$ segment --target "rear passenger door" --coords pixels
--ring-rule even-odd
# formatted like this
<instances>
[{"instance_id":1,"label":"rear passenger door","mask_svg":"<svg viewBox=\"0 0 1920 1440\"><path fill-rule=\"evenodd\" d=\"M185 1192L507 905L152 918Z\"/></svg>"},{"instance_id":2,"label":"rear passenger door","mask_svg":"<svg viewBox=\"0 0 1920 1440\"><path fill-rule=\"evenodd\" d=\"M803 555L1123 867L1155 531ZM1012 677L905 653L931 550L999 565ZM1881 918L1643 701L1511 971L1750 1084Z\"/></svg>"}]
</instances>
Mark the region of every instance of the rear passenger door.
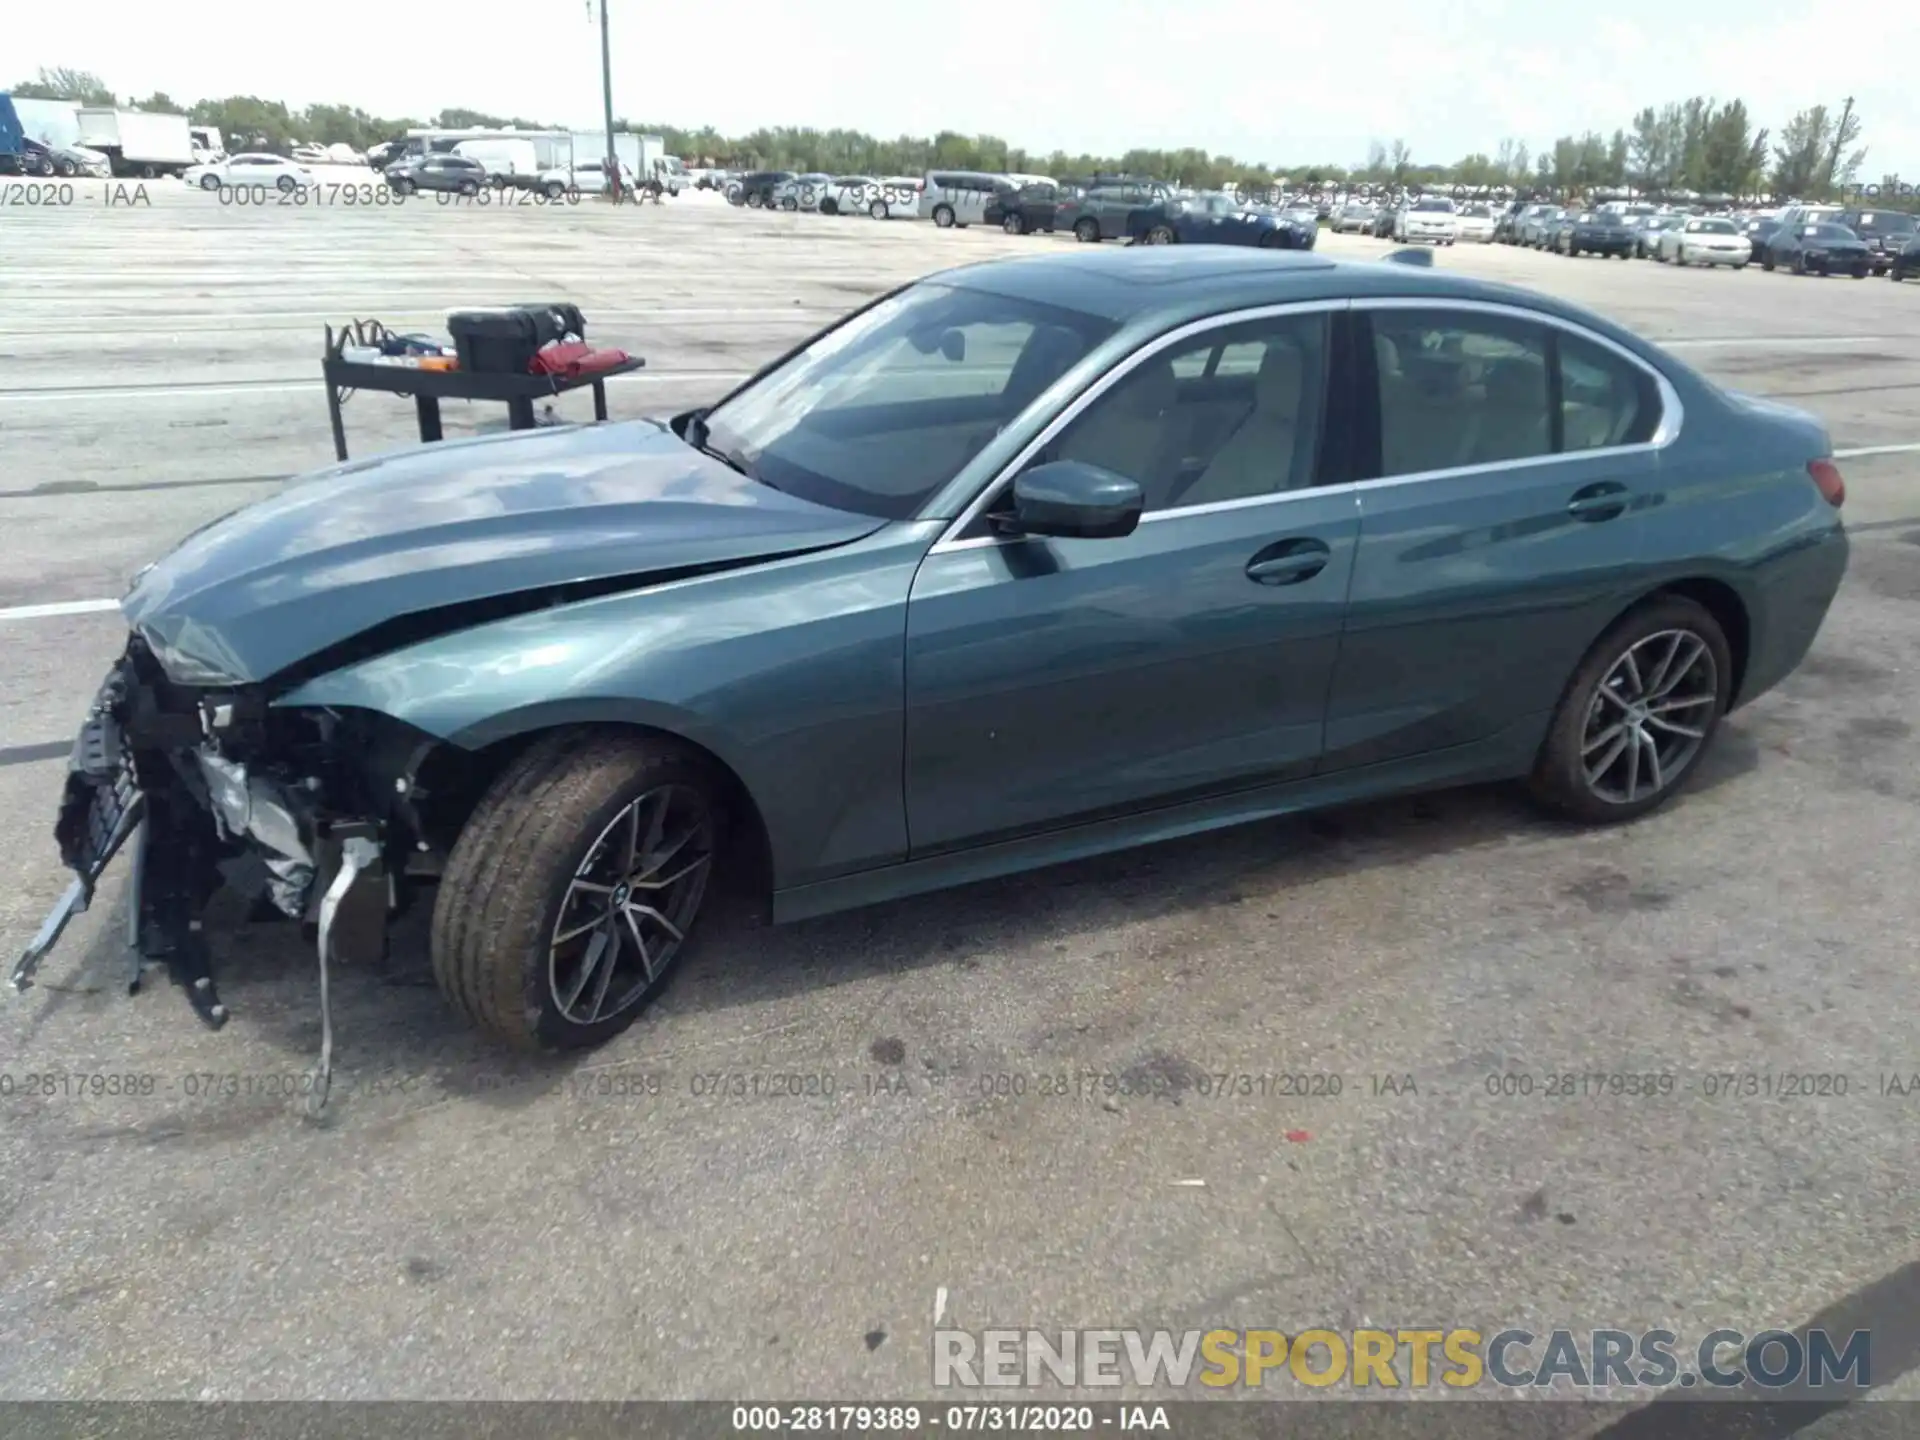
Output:
<instances>
[{"instance_id":1,"label":"rear passenger door","mask_svg":"<svg viewBox=\"0 0 1920 1440\"><path fill-rule=\"evenodd\" d=\"M1326 769L1342 769L1466 745L1537 745L1540 726L1592 639L1637 595L1645 512L1662 501L1659 447L1672 423L1670 393L1649 368L1600 337L1518 308L1489 304L1356 301L1363 406L1373 411L1359 474L1361 533L1342 648L1329 699Z\"/></svg>"}]
</instances>

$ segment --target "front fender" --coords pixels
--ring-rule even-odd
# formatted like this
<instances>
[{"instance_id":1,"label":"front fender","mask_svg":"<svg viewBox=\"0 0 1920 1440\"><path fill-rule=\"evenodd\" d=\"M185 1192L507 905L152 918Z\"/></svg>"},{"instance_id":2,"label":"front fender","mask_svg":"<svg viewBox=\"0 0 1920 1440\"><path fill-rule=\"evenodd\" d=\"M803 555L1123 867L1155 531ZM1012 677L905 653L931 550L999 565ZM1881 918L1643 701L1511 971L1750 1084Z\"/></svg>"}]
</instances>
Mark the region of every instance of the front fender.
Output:
<instances>
[{"instance_id":1,"label":"front fender","mask_svg":"<svg viewBox=\"0 0 1920 1440\"><path fill-rule=\"evenodd\" d=\"M481 624L334 670L280 697L281 706L351 707L383 713L454 746L470 750L557 726L611 723L656 728L699 745L732 771L750 795L766 825L777 889L901 860L907 851L903 790L905 606L913 575L940 523L888 525L866 539L812 554Z\"/></svg>"}]
</instances>

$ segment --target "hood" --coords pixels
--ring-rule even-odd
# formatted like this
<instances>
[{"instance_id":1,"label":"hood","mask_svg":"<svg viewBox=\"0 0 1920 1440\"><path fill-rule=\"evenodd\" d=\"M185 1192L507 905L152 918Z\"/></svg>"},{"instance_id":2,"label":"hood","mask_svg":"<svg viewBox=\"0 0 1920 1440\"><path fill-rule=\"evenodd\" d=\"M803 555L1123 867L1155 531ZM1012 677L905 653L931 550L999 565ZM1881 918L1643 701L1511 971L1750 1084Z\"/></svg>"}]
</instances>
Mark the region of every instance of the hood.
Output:
<instances>
[{"instance_id":1,"label":"hood","mask_svg":"<svg viewBox=\"0 0 1920 1440\"><path fill-rule=\"evenodd\" d=\"M883 520L815 505L755 482L692 449L655 421L554 428L436 444L321 471L201 529L141 574L122 603L123 613L181 680L254 682L390 622L433 611L450 631L464 623L458 608L507 597L630 579L636 587L659 574L751 562L850 542L881 528Z\"/></svg>"}]
</instances>

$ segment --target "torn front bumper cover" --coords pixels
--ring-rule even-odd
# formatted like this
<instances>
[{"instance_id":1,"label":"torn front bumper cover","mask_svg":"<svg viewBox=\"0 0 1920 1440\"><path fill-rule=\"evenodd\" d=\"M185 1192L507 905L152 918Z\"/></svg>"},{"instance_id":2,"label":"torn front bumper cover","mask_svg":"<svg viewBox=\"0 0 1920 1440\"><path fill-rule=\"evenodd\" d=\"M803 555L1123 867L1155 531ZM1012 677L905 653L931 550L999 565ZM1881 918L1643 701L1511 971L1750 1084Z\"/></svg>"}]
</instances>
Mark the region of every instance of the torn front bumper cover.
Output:
<instances>
[{"instance_id":1,"label":"torn front bumper cover","mask_svg":"<svg viewBox=\"0 0 1920 1440\"><path fill-rule=\"evenodd\" d=\"M129 992L138 991L145 968L164 963L204 1023L219 1029L229 1016L217 990L202 918L207 903L224 882L222 862L250 852L267 868L265 896L282 916L316 924L321 973L323 1082L330 1069L331 1035L326 972L329 959L382 959L392 892L385 871L379 822L323 817L309 795L222 754L215 738L232 709L173 693L163 701L164 682L145 680L132 645L102 686L74 741L54 833L62 860L74 877L13 968L13 985L24 992L72 919L89 908L103 874L123 848L133 853L128 902ZM325 1083L315 1089L324 1104Z\"/></svg>"}]
</instances>

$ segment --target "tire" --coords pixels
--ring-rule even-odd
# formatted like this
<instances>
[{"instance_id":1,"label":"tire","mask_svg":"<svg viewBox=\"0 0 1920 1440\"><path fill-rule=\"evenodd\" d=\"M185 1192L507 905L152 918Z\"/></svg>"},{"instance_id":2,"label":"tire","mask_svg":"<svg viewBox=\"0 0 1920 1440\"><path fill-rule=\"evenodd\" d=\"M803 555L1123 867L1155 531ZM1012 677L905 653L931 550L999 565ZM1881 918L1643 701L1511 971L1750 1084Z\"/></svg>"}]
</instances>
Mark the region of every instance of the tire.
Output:
<instances>
[{"instance_id":1,"label":"tire","mask_svg":"<svg viewBox=\"0 0 1920 1440\"><path fill-rule=\"evenodd\" d=\"M63 160L57 163L57 173L64 178L70 178L76 175L78 171L77 165L72 160Z\"/></svg>"},{"instance_id":2,"label":"tire","mask_svg":"<svg viewBox=\"0 0 1920 1440\"><path fill-rule=\"evenodd\" d=\"M1902 281L1905 277L1904 272L1899 265L1894 265L1889 271L1889 277L1892 281L1897 283Z\"/></svg>"},{"instance_id":3,"label":"tire","mask_svg":"<svg viewBox=\"0 0 1920 1440\"><path fill-rule=\"evenodd\" d=\"M783 211L792 212L797 212L799 208L799 203L797 198L789 196L781 200L780 207Z\"/></svg>"},{"instance_id":4,"label":"tire","mask_svg":"<svg viewBox=\"0 0 1920 1440\"><path fill-rule=\"evenodd\" d=\"M955 213L950 205L943 203L933 209L932 218L937 228L953 228L956 220Z\"/></svg>"},{"instance_id":5,"label":"tire","mask_svg":"<svg viewBox=\"0 0 1920 1440\"><path fill-rule=\"evenodd\" d=\"M1805 276L1809 274L1809 266L1804 252L1797 252L1794 257L1792 265L1792 272L1799 276Z\"/></svg>"},{"instance_id":6,"label":"tire","mask_svg":"<svg viewBox=\"0 0 1920 1440\"><path fill-rule=\"evenodd\" d=\"M214 174L205 174L199 183L201 189L208 191L218 191L221 187L221 178Z\"/></svg>"},{"instance_id":7,"label":"tire","mask_svg":"<svg viewBox=\"0 0 1920 1440\"><path fill-rule=\"evenodd\" d=\"M1733 669L1730 649L1720 625L1704 607L1685 597L1666 595L1653 598L1629 611L1596 642L1569 680L1528 783L1535 799L1553 811L1588 824L1610 824L1638 818L1670 800L1684 785L1709 747L1729 701ZM1635 689L1623 657L1633 654L1643 693L1652 692L1667 710L1628 727L1625 717L1635 713L1607 695ZM1664 748L1657 789L1634 789L1648 780L1646 740ZM1662 679L1662 661L1685 660L1679 676ZM1668 644L1678 644L1677 654L1668 657ZM1679 734L1676 725L1698 734Z\"/></svg>"},{"instance_id":8,"label":"tire","mask_svg":"<svg viewBox=\"0 0 1920 1440\"><path fill-rule=\"evenodd\" d=\"M1776 269L1772 256L1769 252L1761 257L1761 264L1763 271L1772 272Z\"/></svg>"},{"instance_id":9,"label":"tire","mask_svg":"<svg viewBox=\"0 0 1920 1440\"><path fill-rule=\"evenodd\" d=\"M449 857L432 918L431 954L436 981L451 1004L481 1030L519 1050L569 1050L597 1046L626 1029L663 989L701 907L718 851L719 814L713 777L699 756L665 737L642 738L605 730L581 730L538 742L496 779L467 822ZM630 868L625 850L650 836L668 857L652 874L675 866L676 884L667 888L636 887L619 877ZM650 897L656 906L644 916L576 888L588 876L607 878L623 893ZM593 928L596 911L620 922L621 945L611 949ZM664 834L653 830L654 805L669 803ZM628 830L636 804L641 807L637 830ZM647 876L644 861L630 865L634 875Z\"/></svg>"},{"instance_id":10,"label":"tire","mask_svg":"<svg viewBox=\"0 0 1920 1440\"><path fill-rule=\"evenodd\" d=\"M480 187L477 182L469 179L460 183L457 193L468 197L477 196Z\"/></svg>"},{"instance_id":11,"label":"tire","mask_svg":"<svg viewBox=\"0 0 1920 1440\"><path fill-rule=\"evenodd\" d=\"M1146 235L1146 242L1150 245L1168 245L1176 243L1177 236L1171 227L1163 224L1159 224L1150 228Z\"/></svg>"},{"instance_id":12,"label":"tire","mask_svg":"<svg viewBox=\"0 0 1920 1440\"><path fill-rule=\"evenodd\" d=\"M1077 240L1083 243L1098 243L1101 237L1098 222L1089 216L1076 221L1073 232Z\"/></svg>"},{"instance_id":13,"label":"tire","mask_svg":"<svg viewBox=\"0 0 1920 1440\"><path fill-rule=\"evenodd\" d=\"M1027 228L1023 215L1017 211L1004 216L1002 228L1006 234L1018 236L1024 234Z\"/></svg>"},{"instance_id":14,"label":"tire","mask_svg":"<svg viewBox=\"0 0 1920 1440\"><path fill-rule=\"evenodd\" d=\"M549 201L558 201L566 195L566 187L555 180L544 187L543 193Z\"/></svg>"},{"instance_id":15,"label":"tire","mask_svg":"<svg viewBox=\"0 0 1920 1440\"><path fill-rule=\"evenodd\" d=\"M153 164L145 164L141 166L139 174L141 179L150 180L159 178L159 171Z\"/></svg>"},{"instance_id":16,"label":"tire","mask_svg":"<svg viewBox=\"0 0 1920 1440\"><path fill-rule=\"evenodd\" d=\"M819 213L826 216L837 216L839 212L837 200L828 197L821 200L819 207Z\"/></svg>"},{"instance_id":17,"label":"tire","mask_svg":"<svg viewBox=\"0 0 1920 1440\"><path fill-rule=\"evenodd\" d=\"M889 218L888 208L883 200L875 199L868 208L868 212L874 220L883 220Z\"/></svg>"},{"instance_id":18,"label":"tire","mask_svg":"<svg viewBox=\"0 0 1920 1440\"><path fill-rule=\"evenodd\" d=\"M281 175L276 182L276 187L281 194L291 194L298 188L298 183L291 175Z\"/></svg>"},{"instance_id":19,"label":"tire","mask_svg":"<svg viewBox=\"0 0 1920 1440\"><path fill-rule=\"evenodd\" d=\"M758 192L749 192L746 196L744 202L747 208L765 208L766 199Z\"/></svg>"},{"instance_id":20,"label":"tire","mask_svg":"<svg viewBox=\"0 0 1920 1440\"><path fill-rule=\"evenodd\" d=\"M1580 247L1569 243L1566 253L1569 258L1579 258L1583 253Z\"/></svg>"},{"instance_id":21,"label":"tire","mask_svg":"<svg viewBox=\"0 0 1920 1440\"><path fill-rule=\"evenodd\" d=\"M1278 231L1268 231L1261 236L1259 243L1259 248L1290 248L1282 234Z\"/></svg>"}]
</instances>

